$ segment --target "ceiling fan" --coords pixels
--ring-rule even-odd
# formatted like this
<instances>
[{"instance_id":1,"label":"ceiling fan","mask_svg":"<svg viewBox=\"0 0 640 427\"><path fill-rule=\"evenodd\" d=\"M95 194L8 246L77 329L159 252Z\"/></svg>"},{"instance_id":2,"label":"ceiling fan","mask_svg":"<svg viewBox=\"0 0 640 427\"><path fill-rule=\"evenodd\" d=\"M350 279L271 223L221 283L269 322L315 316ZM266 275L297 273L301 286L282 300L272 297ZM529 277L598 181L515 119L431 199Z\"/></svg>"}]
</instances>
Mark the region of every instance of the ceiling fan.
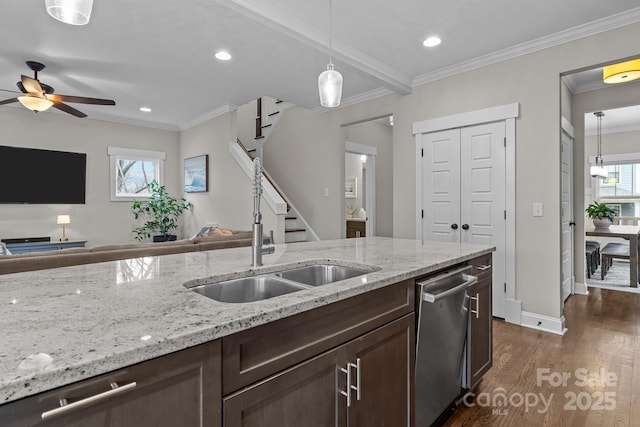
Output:
<instances>
[{"instance_id":1,"label":"ceiling fan","mask_svg":"<svg viewBox=\"0 0 640 427\"><path fill-rule=\"evenodd\" d=\"M51 107L53 107L80 118L88 117L86 114L66 104L65 102L99 105L115 105L115 101L106 99L62 95L54 94L54 88L46 84L42 83L38 80L38 73L44 69L46 65L33 61L27 61L26 64L34 73L34 79L24 75L21 76L21 81L17 82L17 86L24 95L9 99L0 101L1 105L19 102L32 111L37 112L44 111Z\"/></svg>"}]
</instances>

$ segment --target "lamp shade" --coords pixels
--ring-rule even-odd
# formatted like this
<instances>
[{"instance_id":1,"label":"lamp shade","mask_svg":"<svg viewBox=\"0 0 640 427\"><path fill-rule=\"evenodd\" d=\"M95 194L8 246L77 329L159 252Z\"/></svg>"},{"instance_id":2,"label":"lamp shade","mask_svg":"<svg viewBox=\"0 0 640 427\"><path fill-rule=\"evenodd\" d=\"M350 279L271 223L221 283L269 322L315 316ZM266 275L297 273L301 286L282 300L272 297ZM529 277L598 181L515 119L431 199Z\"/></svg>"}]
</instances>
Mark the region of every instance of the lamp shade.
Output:
<instances>
[{"instance_id":1,"label":"lamp shade","mask_svg":"<svg viewBox=\"0 0 640 427\"><path fill-rule=\"evenodd\" d=\"M608 171L604 167L597 165L590 167L590 175L595 178L600 178L604 179L608 177Z\"/></svg>"},{"instance_id":2,"label":"lamp shade","mask_svg":"<svg viewBox=\"0 0 640 427\"><path fill-rule=\"evenodd\" d=\"M57 218L57 224L70 224L70 216L68 215L58 215Z\"/></svg>"},{"instance_id":3,"label":"lamp shade","mask_svg":"<svg viewBox=\"0 0 640 427\"><path fill-rule=\"evenodd\" d=\"M337 71L335 71L332 63L330 62L327 66L327 70L321 73L318 78L318 82L320 102L323 107L336 107L340 105L342 90L343 79L341 74Z\"/></svg>"},{"instance_id":4,"label":"lamp shade","mask_svg":"<svg viewBox=\"0 0 640 427\"><path fill-rule=\"evenodd\" d=\"M36 112L44 111L50 108L54 103L48 99L44 97L40 97L34 94L29 93L18 97L18 101L24 106L29 109Z\"/></svg>"},{"instance_id":5,"label":"lamp shade","mask_svg":"<svg viewBox=\"0 0 640 427\"><path fill-rule=\"evenodd\" d=\"M640 59L636 59L634 60L628 61L603 67L603 81L608 84L622 83L634 80L640 78Z\"/></svg>"},{"instance_id":6,"label":"lamp shade","mask_svg":"<svg viewBox=\"0 0 640 427\"><path fill-rule=\"evenodd\" d=\"M48 14L57 20L72 25L84 25L89 22L93 4L93 0L45 0L45 6Z\"/></svg>"}]
</instances>

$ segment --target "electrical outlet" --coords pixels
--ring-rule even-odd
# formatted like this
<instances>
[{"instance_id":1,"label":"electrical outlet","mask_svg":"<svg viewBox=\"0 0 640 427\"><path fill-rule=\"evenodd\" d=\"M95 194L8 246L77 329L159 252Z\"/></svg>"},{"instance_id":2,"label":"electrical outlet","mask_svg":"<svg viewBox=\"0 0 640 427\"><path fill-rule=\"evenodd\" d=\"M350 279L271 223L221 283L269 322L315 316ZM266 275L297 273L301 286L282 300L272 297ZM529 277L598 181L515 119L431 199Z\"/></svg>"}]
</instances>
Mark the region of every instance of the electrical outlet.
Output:
<instances>
[{"instance_id":1,"label":"electrical outlet","mask_svg":"<svg viewBox=\"0 0 640 427\"><path fill-rule=\"evenodd\" d=\"M533 203L533 216L536 217L543 217L543 203L538 203L540 202L536 203Z\"/></svg>"},{"instance_id":2,"label":"electrical outlet","mask_svg":"<svg viewBox=\"0 0 640 427\"><path fill-rule=\"evenodd\" d=\"M324 197L329 197L329 190L328 188L324 188Z\"/></svg>"}]
</instances>

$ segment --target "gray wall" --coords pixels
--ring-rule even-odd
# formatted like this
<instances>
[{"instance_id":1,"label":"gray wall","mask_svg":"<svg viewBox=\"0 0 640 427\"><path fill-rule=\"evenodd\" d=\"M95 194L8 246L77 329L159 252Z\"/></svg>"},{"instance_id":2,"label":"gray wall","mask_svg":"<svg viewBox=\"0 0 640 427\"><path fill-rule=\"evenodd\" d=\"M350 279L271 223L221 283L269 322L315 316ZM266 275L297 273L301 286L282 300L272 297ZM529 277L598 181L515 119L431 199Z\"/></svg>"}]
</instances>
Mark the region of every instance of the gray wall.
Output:
<instances>
[{"instance_id":1,"label":"gray wall","mask_svg":"<svg viewBox=\"0 0 640 427\"><path fill-rule=\"evenodd\" d=\"M88 118L79 119L68 115L51 111L35 114L20 107L3 106L0 112L0 128L2 132L2 145L87 153L87 176L86 205L0 205L0 238L48 236L57 241L61 235L61 226L56 224L56 215L69 213L71 222L66 228L68 238L72 240L87 240L87 246L135 241L131 231L135 225L130 210L132 202L110 202L108 146L160 151L166 152L165 171L165 182L168 192L175 196L182 196L181 179L178 167L179 137L177 132L158 130L101 121ZM19 177L2 176L2 185L19 185Z\"/></svg>"}]
</instances>

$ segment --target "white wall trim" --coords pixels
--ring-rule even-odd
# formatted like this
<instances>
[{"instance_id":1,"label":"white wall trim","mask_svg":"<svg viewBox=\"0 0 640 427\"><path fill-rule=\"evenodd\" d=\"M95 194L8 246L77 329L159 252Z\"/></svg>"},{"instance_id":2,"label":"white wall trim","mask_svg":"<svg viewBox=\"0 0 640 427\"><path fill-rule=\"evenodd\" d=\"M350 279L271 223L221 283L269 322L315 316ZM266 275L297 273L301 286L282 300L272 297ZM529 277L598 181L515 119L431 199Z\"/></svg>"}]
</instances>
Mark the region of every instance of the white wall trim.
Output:
<instances>
[{"instance_id":1,"label":"white wall trim","mask_svg":"<svg viewBox=\"0 0 640 427\"><path fill-rule=\"evenodd\" d=\"M237 110L238 106L234 104L226 104L195 119L183 124L179 126L179 131L184 131L199 124L203 123L207 121L223 115L230 112Z\"/></svg>"},{"instance_id":2,"label":"white wall trim","mask_svg":"<svg viewBox=\"0 0 640 427\"><path fill-rule=\"evenodd\" d=\"M395 93L390 90L385 88L378 88L370 91L365 92L351 96L352 97L343 98L339 106L330 108L327 107L317 106L310 110L316 113L320 114L342 108L379 98L380 97ZM346 126L353 123L348 123L341 126ZM369 119L365 120L369 122Z\"/></svg>"},{"instance_id":3,"label":"white wall trim","mask_svg":"<svg viewBox=\"0 0 640 427\"><path fill-rule=\"evenodd\" d=\"M166 153L158 151L144 150L125 148L116 147L108 146L108 156L123 156L133 160L144 159L157 159L166 160Z\"/></svg>"},{"instance_id":4,"label":"white wall trim","mask_svg":"<svg viewBox=\"0 0 640 427\"><path fill-rule=\"evenodd\" d=\"M611 154L607 155L603 155L602 158L604 164L613 164L636 163L640 163L640 151L635 153ZM595 164L595 156L589 156L589 160L590 164Z\"/></svg>"},{"instance_id":5,"label":"white wall trim","mask_svg":"<svg viewBox=\"0 0 640 427\"><path fill-rule=\"evenodd\" d=\"M413 125L413 135L427 133L486 123L515 118L519 116L519 103L513 103L504 105L442 117L416 122Z\"/></svg>"},{"instance_id":6,"label":"white wall trim","mask_svg":"<svg viewBox=\"0 0 640 427\"><path fill-rule=\"evenodd\" d=\"M565 319L564 315L559 318L551 317L524 311L522 313L522 326L559 335L564 335L568 330L565 326Z\"/></svg>"},{"instance_id":7,"label":"white wall trim","mask_svg":"<svg viewBox=\"0 0 640 427\"><path fill-rule=\"evenodd\" d=\"M522 302L507 297L506 301L505 314L505 321L512 324L521 325L522 321Z\"/></svg>"},{"instance_id":8,"label":"white wall trim","mask_svg":"<svg viewBox=\"0 0 640 427\"><path fill-rule=\"evenodd\" d=\"M574 293L574 294L581 295L589 295L587 284L582 282L575 282Z\"/></svg>"},{"instance_id":9,"label":"white wall trim","mask_svg":"<svg viewBox=\"0 0 640 427\"><path fill-rule=\"evenodd\" d=\"M370 155L377 155L377 147L346 141L345 144L345 151L352 153Z\"/></svg>"},{"instance_id":10,"label":"white wall trim","mask_svg":"<svg viewBox=\"0 0 640 427\"><path fill-rule=\"evenodd\" d=\"M565 131L571 138L574 138L574 129L573 125L569 122L570 121L563 116L561 118L561 129Z\"/></svg>"}]
</instances>

